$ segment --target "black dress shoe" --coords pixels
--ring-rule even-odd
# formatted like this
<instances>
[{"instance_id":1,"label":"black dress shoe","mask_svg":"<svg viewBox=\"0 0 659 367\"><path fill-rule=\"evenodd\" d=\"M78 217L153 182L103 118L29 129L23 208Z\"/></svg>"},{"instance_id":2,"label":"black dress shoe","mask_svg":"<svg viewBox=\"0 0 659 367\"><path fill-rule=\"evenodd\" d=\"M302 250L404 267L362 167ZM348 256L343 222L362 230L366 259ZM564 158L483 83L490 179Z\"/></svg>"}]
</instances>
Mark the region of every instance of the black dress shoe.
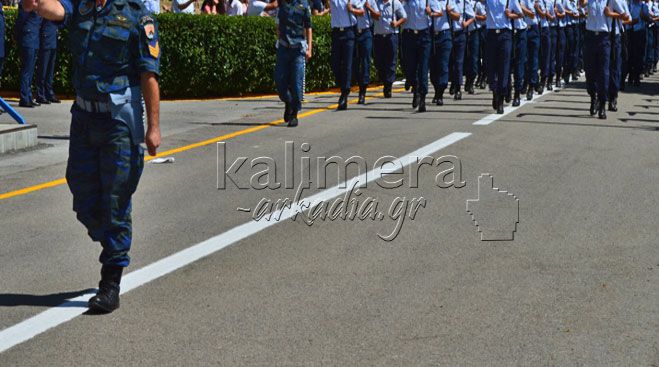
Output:
<instances>
[{"instance_id":1,"label":"black dress shoe","mask_svg":"<svg viewBox=\"0 0 659 367\"><path fill-rule=\"evenodd\" d=\"M359 89L358 101L357 104L364 105L365 103L366 90L366 86L360 86Z\"/></svg>"},{"instance_id":2,"label":"black dress shoe","mask_svg":"<svg viewBox=\"0 0 659 367\"><path fill-rule=\"evenodd\" d=\"M529 88L527 92L526 97L527 101L531 101L533 98L534 92L533 88Z\"/></svg>"},{"instance_id":3,"label":"black dress shoe","mask_svg":"<svg viewBox=\"0 0 659 367\"><path fill-rule=\"evenodd\" d=\"M605 119L607 118L605 104L604 102L600 102L599 104L598 111L598 118L601 119Z\"/></svg>"},{"instance_id":4,"label":"black dress shoe","mask_svg":"<svg viewBox=\"0 0 659 367\"><path fill-rule=\"evenodd\" d=\"M520 106L521 102L520 97L520 92L515 92L515 95L513 99L512 104L513 107L517 107Z\"/></svg>"},{"instance_id":5,"label":"black dress shoe","mask_svg":"<svg viewBox=\"0 0 659 367\"><path fill-rule=\"evenodd\" d=\"M462 95L459 85L457 89L455 92L454 96L454 100L460 100L462 99Z\"/></svg>"},{"instance_id":6,"label":"black dress shoe","mask_svg":"<svg viewBox=\"0 0 659 367\"><path fill-rule=\"evenodd\" d=\"M291 115L290 119L288 122L288 127L295 127L298 125L298 121L297 112L292 112Z\"/></svg>"},{"instance_id":7,"label":"black dress shoe","mask_svg":"<svg viewBox=\"0 0 659 367\"><path fill-rule=\"evenodd\" d=\"M612 112L617 112L617 99L615 98L610 101L609 102L608 106L608 110Z\"/></svg>"},{"instance_id":8,"label":"black dress shoe","mask_svg":"<svg viewBox=\"0 0 659 367\"><path fill-rule=\"evenodd\" d=\"M591 116L593 116L597 113L596 108L596 99L595 97L591 97L590 103L590 107L589 112Z\"/></svg>"},{"instance_id":9,"label":"black dress shoe","mask_svg":"<svg viewBox=\"0 0 659 367\"><path fill-rule=\"evenodd\" d=\"M419 95L415 93L414 93L413 97L412 106L413 108L417 108L419 104Z\"/></svg>"},{"instance_id":10,"label":"black dress shoe","mask_svg":"<svg viewBox=\"0 0 659 367\"><path fill-rule=\"evenodd\" d=\"M438 93L435 93L433 97L432 102L434 104L436 104L439 97L438 98Z\"/></svg>"},{"instance_id":11,"label":"black dress shoe","mask_svg":"<svg viewBox=\"0 0 659 367\"><path fill-rule=\"evenodd\" d=\"M420 94L418 104L418 112L426 112L426 107L425 96L421 96Z\"/></svg>"},{"instance_id":12,"label":"black dress shoe","mask_svg":"<svg viewBox=\"0 0 659 367\"><path fill-rule=\"evenodd\" d=\"M406 79L404 89L407 91L409 91L411 87L411 83L407 80Z\"/></svg>"},{"instance_id":13,"label":"black dress shoe","mask_svg":"<svg viewBox=\"0 0 659 367\"><path fill-rule=\"evenodd\" d=\"M291 118L292 110L290 104L291 103L285 103L285 109L283 117L284 121L285 122L289 122Z\"/></svg>"},{"instance_id":14,"label":"black dress shoe","mask_svg":"<svg viewBox=\"0 0 659 367\"><path fill-rule=\"evenodd\" d=\"M19 107L28 108L33 108L35 107L33 103L31 101L27 102L21 101L19 103Z\"/></svg>"},{"instance_id":15,"label":"black dress shoe","mask_svg":"<svg viewBox=\"0 0 659 367\"><path fill-rule=\"evenodd\" d=\"M41 106L41 103L37 102L39 101L33 100L32 102L33 106L37 107Z\"/></svg>"},{"instance_id":16,"label":"black dress shoe","mask_svg":"<svg viewBox=\"0 0 659 367\"><path fill-rule=\"evenodd\" d=\"M342 111L347 109L347 99L348 95L346 92L342 92L338 102L338 105L337 110Z\"/></svg>"},{"instance_id":17,"label":"black dress shoe","mask_svg":"<svg viewBox=\"0 0 659 367\"><path fill-rule=\"evenodd\" d=\"M58 104L62 102L56 97L53 97L49 99L48 99L51 103Z\"/></svg>"},{"instance_id":18,"label":"black dress shoe","mask_svg":"<svg viewBox=\"0 0 659 367\"><path fill-rule=\"evenodd\" d=\"M512 90L513 89L509 88L507 94L505 96L505 101L506 103L510 103L512 99Z\"/></svg>"},{"instance_id":19,"label":"black dress shoe","mask_svg":"<svg viewBox=\"0 0 659 367\"><path fill-rule=\"evenodd\" d=\"M52 103L50 101L46 99L38 98L36 101L37 103L42 104L48 105Z\"/></svg>"},{"instance_id":20,"label":"black dress shoe","mask_svg":"<svg viewBox=\"0 0 659 367\"><path fill-rule=\"evenodd\" d=\"M504 112L504 96L498 96L497 114L503 114Z\"/></svg>"},{"instance_id":21,"label":"black dress shoe","mask_svg":"<svg viewBox=\"0 0 659 367\"><path fill-rule=\"evenodd\" d=\"M392 85L388 83L384 85L383 92L384 98L388 98L387 99L392 97Z\"/></svg>"},{"instance_id":22,"label":"black dress shoe","mask_svg":"<svg viewBox=\"0 0 659 367\"><path fill-rule=\"evenodd\" d=\"M437 99L436 104L438 106L442 106L444 105L443 98L442 99L441 97Z\"/></svg>"},{"instance_id":23,"label":"black dress shoe","mask_svg":"<svg viewBox=\"0 0 659 367\"><path fill-rule=\"evenodd\" d=\"M102 313L109 313L119 308L120 304L119 296L120 290L120 284L123 268L118 266L107 266L103 265L101 272L101 280L99 284L99 292L89 300L88 305L92 311Z\"/></svg>"},{"instance_id":24,"label":"black dress shoe","mask_svg":"<svg viewBox=\"0 0 659 367\"><path fill-rule=\"evenodd\" d=\"M497 93L494 93L493 91L492 102L492 108L495 110L499 109L498 108L498 98Z\"/></svg>"},{"instance_id":25,"label":"black dress shoe","mask_svg":"<svg viewBox=\"0 0 659 367\"><path fill-rule=\"evenodd\" d=\"M450 95L454 95L456 90L456 85L455 83L451 83L450 87L449 92Z\"/></svg>"}]
</instances>

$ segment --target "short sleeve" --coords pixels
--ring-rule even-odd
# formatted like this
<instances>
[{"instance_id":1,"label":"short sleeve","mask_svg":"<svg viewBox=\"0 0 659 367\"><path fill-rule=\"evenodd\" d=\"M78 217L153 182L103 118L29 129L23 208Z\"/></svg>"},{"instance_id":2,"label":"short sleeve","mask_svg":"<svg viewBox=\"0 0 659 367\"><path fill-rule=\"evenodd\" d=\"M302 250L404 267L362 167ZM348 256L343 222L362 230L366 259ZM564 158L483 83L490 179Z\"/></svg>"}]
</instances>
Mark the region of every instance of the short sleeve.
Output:
<instances>
[{"instance_id":1,"label":"short sleeve","mask_svg":"<svg viewBox=\"0 0 659 367\"><path fill-rule=\"evenodd\" d=\"M396 13L398 19L407 18L407 15L405 10L400 1L396 0L395 0L396 8L397 6Z\"/></svg>"},{"instance_id":2,"label":"short sleeve","mask_svg":"<svg viewBox=\"0 0 659 367\"><path fill-rule=\"evenodd\" d=\"M76 9L78 2L79 1L73 0L59 0L64 9L65 14L64 19L60 22L55 22L56 25L60 28L67 27L70 23L74 13L74 9Z\"/></svg>"},{"instance_id":3,"label":"short sleeve","mask_svg":"<svg viewBox=\"0 0 659 367\"><path fill-rule=\"evenodd\" d=\"M305 8L305 10L303 18L303 26L306 30L307 29L312 27L311 18L311 10L309 6L307 5Z\"/></svg>"},{"instance_id":4,"label":"short sleeve","mask_svg":"<svg viewBox=\"0 0 659 367\"><path fill-rule=\"evenodd\" d=\"M448 0L447 3L447 8L451 9L452 10L456 10L456 5L455 0Z\"/></svg>"},{"instance_id":5,"label":"short sleeve","mask_svg":"<svg viewBox=\"0 0 659 367\"><path fill-rule=\"evenodd\" d=\"M139 73L151 72L160 75L160 60L161 52L159 40L159 36L157 23L153 17L149 15L143 15L138 22L138 33L139 35L138 40L137 67Z\"/></svg>"}]
</instances>

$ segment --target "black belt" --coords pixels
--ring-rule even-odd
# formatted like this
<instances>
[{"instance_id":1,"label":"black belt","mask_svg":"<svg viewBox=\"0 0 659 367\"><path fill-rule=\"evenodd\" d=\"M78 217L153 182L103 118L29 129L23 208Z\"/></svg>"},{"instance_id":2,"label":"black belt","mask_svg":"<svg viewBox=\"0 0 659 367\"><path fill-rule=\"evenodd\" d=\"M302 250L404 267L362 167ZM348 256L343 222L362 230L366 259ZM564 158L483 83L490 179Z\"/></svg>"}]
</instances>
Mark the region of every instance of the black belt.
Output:
<instances>
[{"instance_id":1,"label":"black belt","mask_svg":"<svg viewBox=\"0 0 659 367\"><path fill-rule=\"evenodd\" d=\"M424 33L428 31L427 27L426 29L421 30L405 29L402 31L404 32L417 34L422 33Z\"/></svg>"},{"instance_id":2,"label":"black belt","mask_svg":"<svg viewBox=\"0 0 659 367\"><path fill-rule=\"evenodd\" d=\"M89 100L83 98L79 96L76 96L76 105L84 111L91 113L110 113L110 102L104 102Z\"/></svg>"},{"instance_id":3,"label":"black belt","mask_svg":"<svg viewBox=\"0 0 659 367\"><path fill-rule=\"evenodd\" d=\"M349 27L334 27L332 28L333 32L335 30L341 32L345 32L351 30L353 30L354 31L356 26L351 26Z\"/></svg>"},{"instance_id":4,"label":"black belt","mask_svg":"<svg viewBox=\"0 0 659 367\"><path fill-rule=\"evenodd\" d=\"M503 29L488 29L488 31L493 32L497 34L503 33L507 31L509 32L512 30L505 28Z\"/></svg>"},{"instance_id":5,"label":"black belt","mask_svg":"<svg viewBox=\"0 0 659 367\"><path fill-rule=\"evenodd\" d=\"M599 36L600 34L604 35L608 35L610 33L607 31L594 31L586 30L587 32L595 36Z\"/></svg>"},{"instance_id":6,"label":"black belt","mask_svg":"<svg viewBox=\"0 0 659 367\"><path fill-rule=\"evenodd\" d=\"M447 30L443 30L435 31L435 35L442 35L450 32L450 29L445 29Z\"/></svg>"}]
</instances>

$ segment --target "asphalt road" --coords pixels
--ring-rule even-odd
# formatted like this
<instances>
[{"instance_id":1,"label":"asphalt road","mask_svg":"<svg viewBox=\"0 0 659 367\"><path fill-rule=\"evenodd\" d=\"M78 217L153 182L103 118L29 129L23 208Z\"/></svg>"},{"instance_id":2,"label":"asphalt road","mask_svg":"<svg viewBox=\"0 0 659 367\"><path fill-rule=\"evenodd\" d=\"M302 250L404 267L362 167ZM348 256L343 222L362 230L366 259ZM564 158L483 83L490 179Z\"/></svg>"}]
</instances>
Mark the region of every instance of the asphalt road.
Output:
<instances>
[{"instance_id":1,"label":"asphalt road","mask_svg":"<svg viewBox=\"0 0 659 367\"><path fill-rule=\"evenodd\" d=\"M346 113L332 110L336 94L309 95L299 127L292 129L277 124L283 107L275 97L163 103L163 151L179 148L173 164L148 164L134 200L134 242L121 309L105 317L84 314L84 300L98 280L100 246L90 242L71 209L71 196L65 184L25 193L17 191L64 177L70 102L25 112L28 121L38 124L41 146L35 150L0 157L0 198L0 225L0 366L139 365L147 366L216 365L318 366L387 365L398 366L659 366L659 82L653 77L650 83L621 95L619 111L604 121L588 116L588 99L581 82L539 98L491 122L488 94L484 90L420 114L412 112L409 93L398 91L391 100L382 99L375 88L365 106L351 105ZM260 204L295 198L297 190L285 187L286 141L294 145L295 169L288 172L297 184L307 176L303 157L308 157L311 186L297 197L323 199L328 209L339 198L351 193L356 216L323 217L322 205L295 217L284 207L281 220L257 220ZM325 188L319 184L319 156L363 161L371 175L393 167L405 172L370 181L357 192L332 187L341 181L330 167ZM227 168L240 156L248 162L230 178L225 189L218 190L218 140L226 143ZM276 164L278 189L256 189L266 178L249 183L266 165L249 166L257 157L269 157ZM415 164L419 152L448 161L437 165ZM348 177L364 177L365 171L349 164ZM385 155L395 162L380 169L375 163ZM495 190L487 186L485 173L494 178ZM399 179L400 187L383 187ZM514 236L513 240L481 241Z\"/></svg>"}]
</instances>

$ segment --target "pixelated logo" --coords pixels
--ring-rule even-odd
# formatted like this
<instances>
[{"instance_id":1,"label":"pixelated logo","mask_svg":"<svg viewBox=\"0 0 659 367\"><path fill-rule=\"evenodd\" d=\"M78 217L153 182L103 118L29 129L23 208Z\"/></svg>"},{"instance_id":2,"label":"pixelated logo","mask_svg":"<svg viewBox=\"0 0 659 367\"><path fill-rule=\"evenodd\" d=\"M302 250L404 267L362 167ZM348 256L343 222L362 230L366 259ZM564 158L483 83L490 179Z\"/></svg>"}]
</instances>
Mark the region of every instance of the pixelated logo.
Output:
<instances>
[{"instance_id":1,"label":"pixelated logo","mask_svg":"<svg viewBox=\"0 0 659 367\"><path fill-rule=\"evenodd\" d=\"M471 216L472 220L481 234L481 241L512 241L519 222L519 199L513 194L495 187L494 186L493 176L488 173L484 173L479 176L478 183L478 195L477 199L466 200L466 210Z\"/></svg>"}]
</instances>

